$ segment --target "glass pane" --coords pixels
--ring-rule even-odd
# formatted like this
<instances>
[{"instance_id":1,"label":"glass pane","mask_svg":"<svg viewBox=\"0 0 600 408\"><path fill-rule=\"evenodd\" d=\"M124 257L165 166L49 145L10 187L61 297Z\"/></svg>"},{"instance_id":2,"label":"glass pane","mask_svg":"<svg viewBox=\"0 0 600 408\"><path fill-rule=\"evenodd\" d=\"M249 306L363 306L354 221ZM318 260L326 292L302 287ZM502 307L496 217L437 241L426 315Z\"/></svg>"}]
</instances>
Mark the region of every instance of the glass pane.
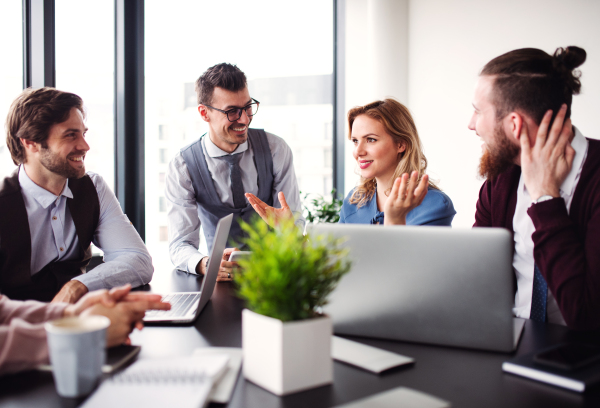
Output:
<instances>
[{"instance_id":1,"label":"glass pane","mask_svg":"<svg viewBox=\"0 0 600 408\"><path fill-rule=\"evenodd\" d=\"M85 159L86 170L100 174L114 192L114 1L106 1L56 0L55 7L56 35L56 87L61 90L75 93L83 99L86 110L87 139L90 149Z\"/></svg>"},{"instance_id":2,"label":"glass pane","mask_svg":"<svg viewBox=\"0 0 600 408\"><path fill-rule=\"evenodd\" d=\"M23 89L23 51L22 0L4 0L0 2L0 36L3 40L0 43L0 53L3 63L0 64L0 116L2 133L0 139L0 178L4 178L12 173L16 167L12 161L10 153L6 146L6 137L4 125L6 120L6 116L11 103L20 93Z\"/></svg>"},{"instance_id":3,"label":"glass pane","mask_svg":"<svg viewBox=\"0 0 600 408\"><path fill-rule=\"evenodd\" d=\"M193 0L170 2L147 0L145 4L146 142L146 240L157 269L172 269L168 254L167 213L160 211L160 197L164 197L164 177L169 162L182 147L196 140L208 130L198 113L194 82L208 67L221 62L236 64L247 76L251 96L261 102L259 110L252 122L252 127L264 129L285 139L293 151L295 169L301 191L328 195L332 185L332 164L325 152L331 153L332 143L333 1L313 0L290 2L277 0L235 1L222 2ZM252 38L251 45L243 38Z\"/></svg>"}]
</instances>

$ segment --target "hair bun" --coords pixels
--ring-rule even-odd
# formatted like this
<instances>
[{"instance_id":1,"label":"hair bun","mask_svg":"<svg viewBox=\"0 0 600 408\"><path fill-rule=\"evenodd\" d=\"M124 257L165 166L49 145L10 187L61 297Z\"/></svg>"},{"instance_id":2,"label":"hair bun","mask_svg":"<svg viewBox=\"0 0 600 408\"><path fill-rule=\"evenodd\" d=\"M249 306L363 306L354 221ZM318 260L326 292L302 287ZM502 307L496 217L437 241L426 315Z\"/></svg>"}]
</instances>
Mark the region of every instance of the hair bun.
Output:
<instances>
[{"instance_id":1,"label":"hair bun","mask_svg":"<svg viewBox=\"0 0 600 408\"><path fill-rule=\"evenodd\" d=\"M575 46L569 46L565 48L559 47L555 52L553 57L555 62L563 66L568 70L571 71L584 63L587 55L585 50L579 47Z\"/></svg>"},{"instance_id":2,"label":"hair bun","mask_svg":"<svg viewBox=\"0 0 600 408\"><path fill-rule=\"evenodd\" d=\"M577 94L580 92L581 84L579 80L581 73L579 70L575 71L574 70L585 62L587 55L585 50L576 46L569 46L565 48L559 47L555 52L552 59L554 68L566 81L573 94Z\"/></svg>"}]
</instances>

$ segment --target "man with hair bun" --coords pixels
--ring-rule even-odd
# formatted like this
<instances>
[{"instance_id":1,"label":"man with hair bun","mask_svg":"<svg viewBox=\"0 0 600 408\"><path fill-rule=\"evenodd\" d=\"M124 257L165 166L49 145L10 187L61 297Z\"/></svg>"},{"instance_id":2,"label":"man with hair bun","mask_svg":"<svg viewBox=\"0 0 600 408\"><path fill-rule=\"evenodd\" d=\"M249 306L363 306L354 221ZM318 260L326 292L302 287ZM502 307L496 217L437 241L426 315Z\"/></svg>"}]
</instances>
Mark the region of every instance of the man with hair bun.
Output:
<instances>
[{"instance_id":1,"label":"man with hair bun","mask_svg":"<svg viewBox=\"0 0 600 408\"><path fill-rule=\"evenodd\" d=\"M299 191L293 165L292 151L283 139L261 129L253 129L249 127L253 117L258 112L259 102L250 96L245 75L237 66L222 62L209 68L196 80L196 90L198 98L198 111L203 121L208 123L209 132L184 148L170 161L166 181L166 194L168 208L169 248L171 260L177 269L196 274L205 274L209 256L199 251L199 230L203 227L208 249L212 250L214 236L218 220L226 215L235 214L229 237L229 245L238 243L243 234L239 224L240 220L249 221L256 213L246 197L259 198L270 206L279 206L270 215L276 218L295 216L297 225L304 229L304 219L301 214ZM222 256L217 281L232 281L234 263L228 261L229 255L236 248L226 248ZM266 221L273 222L273 218L261 215Z\"/></svg>"},{"instance_id":2,"label":"man with hair bun","mask_svg":"<svg viewBox=\"0 0 600 408\"><path fill-rule=\"evenodd\" d=\"M514 232L514 246L513 268L515 272L516 290L514 313L517 317L566 325L575 329L587 330L600 328L600 217L600 141L585 138L570 121L572 96L580 92L580 71L574 70L586 60L586 52L578 47L570 46L565 49L559 47L552 56L541 50L529 48L514 50L493 59L484 66L477 83L473 104L475 110L468 127L476 132L483 142L479 173L487 179L481 188L475 214L475 226L506 228Z\"/></svg>"}]
</instances>

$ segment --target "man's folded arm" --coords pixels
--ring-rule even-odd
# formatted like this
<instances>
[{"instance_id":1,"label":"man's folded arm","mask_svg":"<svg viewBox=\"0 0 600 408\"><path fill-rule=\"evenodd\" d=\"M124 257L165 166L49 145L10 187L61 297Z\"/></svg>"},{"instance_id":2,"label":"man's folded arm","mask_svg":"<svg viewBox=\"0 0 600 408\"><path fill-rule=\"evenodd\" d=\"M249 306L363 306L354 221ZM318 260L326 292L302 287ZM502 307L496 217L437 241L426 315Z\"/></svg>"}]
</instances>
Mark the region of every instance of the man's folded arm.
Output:
<instances>
[{"instance_id":1,"label":"man's folded arm","mask_svg":"<svg viewBox=\"0 0 600 408\"><path fill-rule=\"evenodd\" d=\"M93 182L96 187L100 204L100 217L92 242L104 252L104 263L98 266L88 273L79 276L75 278L86 286L89 291L123 285L128 283L135 287L147 284L151 280L153 273L152 259L143 241L125 214L124 215L116 197L99 175L90 173Z\"/></svg>"}]
</instances>

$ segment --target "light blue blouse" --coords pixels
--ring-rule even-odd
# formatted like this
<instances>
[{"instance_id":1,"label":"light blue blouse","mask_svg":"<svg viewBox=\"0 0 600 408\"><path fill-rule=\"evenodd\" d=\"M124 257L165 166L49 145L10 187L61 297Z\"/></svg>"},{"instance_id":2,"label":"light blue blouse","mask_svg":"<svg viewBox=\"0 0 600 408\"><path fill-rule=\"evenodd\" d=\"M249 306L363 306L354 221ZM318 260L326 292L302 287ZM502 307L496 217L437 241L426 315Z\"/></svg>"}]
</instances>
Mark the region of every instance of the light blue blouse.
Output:
<instances>
[{"instance_id":1,"label":"light blue blouse","mask_svg":"<svg viewBox=\"0 0 600 408\"><path fill-rule=\"evenodd\" d=\"M447 195L439 190L430 187L422 203L407 214L406 225L427 225L450 226L456 213L451 200ZM353 189L344 200L340 213L340 218L339 223L381 224L383 224L384 218L384 213L378 210L376 196L374 195L372 199L362 207L358 208L356 204L350 204L349 200L355 190Z\"/></svg>"}]
</instances>

